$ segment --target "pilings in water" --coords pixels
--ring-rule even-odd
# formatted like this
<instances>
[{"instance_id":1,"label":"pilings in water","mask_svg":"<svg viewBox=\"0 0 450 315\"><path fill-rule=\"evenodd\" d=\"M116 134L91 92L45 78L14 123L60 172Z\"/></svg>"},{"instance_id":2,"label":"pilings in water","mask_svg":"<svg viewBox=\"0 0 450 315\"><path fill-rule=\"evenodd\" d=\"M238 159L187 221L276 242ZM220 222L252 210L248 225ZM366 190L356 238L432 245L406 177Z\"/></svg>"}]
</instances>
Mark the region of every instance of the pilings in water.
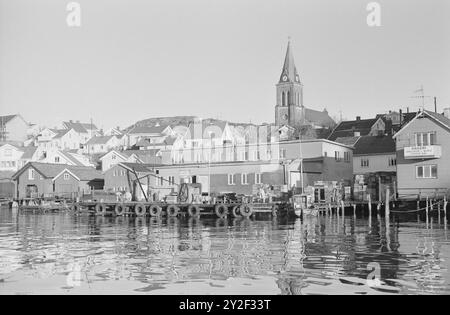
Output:
<instances>
[{"instance_id":1,"label":"pilings in water","mask_svg":"<svg viewBox=\"0 0 450 315\"><path fill-rule=\"evenodd\" d=\"M444 197L444 204L443 208L444 212L444 221L445 229L447 229L447 223L448 225L447 216L447 208L448 202L446 197Z\"/></svg>"}]
</instances>

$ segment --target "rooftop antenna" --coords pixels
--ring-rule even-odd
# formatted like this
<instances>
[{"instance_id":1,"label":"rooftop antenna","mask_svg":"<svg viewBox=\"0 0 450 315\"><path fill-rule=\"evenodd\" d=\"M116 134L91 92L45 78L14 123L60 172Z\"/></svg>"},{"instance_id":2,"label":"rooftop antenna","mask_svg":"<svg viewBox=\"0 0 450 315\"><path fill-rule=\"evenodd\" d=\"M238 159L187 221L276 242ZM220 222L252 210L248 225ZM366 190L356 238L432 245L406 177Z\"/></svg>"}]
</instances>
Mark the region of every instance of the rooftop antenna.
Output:
<instances>
[{"instance_id":1,"label":"rooftop antenna","mask_svg":"<svg viewBox=\"0 0 450 315\"><path fill-rule=\"evenodd\" d=\"M422 103L421 110L425 110L425 98L431 98L431 96L425 96L424 93L424 88L422 84L420 87L420 89L414 91L413 93L418 94L414 96L409 97L412 98L422 99ZM420 105L419 106L420 108Z\"/></svg>"}]
</instances>

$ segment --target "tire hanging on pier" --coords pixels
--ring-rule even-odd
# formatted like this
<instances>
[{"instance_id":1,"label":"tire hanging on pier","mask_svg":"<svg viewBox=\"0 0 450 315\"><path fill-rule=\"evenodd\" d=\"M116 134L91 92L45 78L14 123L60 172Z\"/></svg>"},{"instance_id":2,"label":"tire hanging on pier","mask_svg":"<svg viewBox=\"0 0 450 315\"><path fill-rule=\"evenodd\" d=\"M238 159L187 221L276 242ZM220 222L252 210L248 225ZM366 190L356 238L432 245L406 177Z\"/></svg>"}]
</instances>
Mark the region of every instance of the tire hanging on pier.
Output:
<instances>
[{"instance_id":1,"label":"tire hanging on pier","mask_svg":"<svg viewBox=\"0 0 450 315\"><path fill-rule=\"evenodd\" d=\"M199 217L200 215L200 211L201 211L199 206L195 205L190 205L188 208L188 213L190 217Z\"/></svg>"},{"instance_id":2,"label":"tire hanging on pier","mask_svg":"<svg viewBox=\"0 0 450 315\"><path fill-rule=\"evenodd\" d=\"M241 217L240 210L240 206L234 206L232 209L232 214L234 218L238 218Z\"/></svg>"},{"instance_id":3,"label":"tire hanging on pier","mask_svg":"<svg viewBox=\"0 0 450 315\"><path fill-rule=\"evenodd\" d=\"M127 210L127 207L121 204L117 204L115 207L115 213L117 216L121 216L125 214Z\"/></svg>"},{"instance_id":4,"label":"tire hanging on pier","mask_svg":"<svg viewBox=\"0 0 450 315\"><path fill-rule=\"evenodd\" d=\"M75 203L75 204L72 205L71 210L76 213L80 212L81 208L80 205L79 205Z\"/></svg>"},{"instance_id":5,"label":"tire hanging on pier","mask_svg":"<svg viewBox=\"0 0 450 315\"><path fill-rule=\"evenodd\" d=\"M152 205L149 210L150 216L154 217L158 217L161 216L162 210L162 208L160 206L156 205Z\"/></svg>"},{"instance_id":6,"label":"tire hanging on pier","mask_svg":"<svg viewBox=\"0 0 450 315\"><path fill-rule=\"evenodd\" d=\"M144 216L146 213L146 208L144 204L138 204L137 206L136 204L134 211L137 216Z\"/></svg>"},{"instance_id":7,"label":"tire hanging on pier","mask_svg":"<svg viewBox=\"0 0 450 315\"><path fill-rule=\"evenodd\" d=\"M279 210L279 206L277 205L273 205L272 210L272 216L275 217L278 215Z\"/></svg>"},{"instance_id":8,"label":"tire hanging on pier","mask_svg":"<svg viewBox=\"0 0 450 315\"><path fill-rule=\"evenodd\" d=\"M106 213L106 205L102 204L103 203L98 203L97 205L96 203L95 209L95 213L98 215L105 215Z\"/></svg>"},{"instance_id":9,"label":"tire hanging on pier","mask_svg":"<svg viewBox=\"0 0 450 315\"><path fill-rule=\"evenodd\" d=\"M253 208L249 205L243 205L240 207L240 211L243 216L247 218L249 218L253 213Z\"/></svg>"},{"instance_id":10,"label":"tire hanging on pier","mask_svg":"<svg viewBox=\"0 0 450 315\"><path fill-rule=\"evenodd\" d=\"M170 205L168 206L166 211L167 211L168 216L172 217L176 217L178 214L180 210L180 208L174 205Z\"/></svg>"},{"instance_id":11,"label":"tire hanging on pier","mask_svg":"<svg viewBox=\"0 0 450 315\"><path fill-rule=\"evenodd\" d=\"M218 204L220 205L216 205L215 210L215 214L216 212L217 217L222 218L226 218L228 213L228 208L227 206L223 204Z\"/></svg>"}]
</instances>

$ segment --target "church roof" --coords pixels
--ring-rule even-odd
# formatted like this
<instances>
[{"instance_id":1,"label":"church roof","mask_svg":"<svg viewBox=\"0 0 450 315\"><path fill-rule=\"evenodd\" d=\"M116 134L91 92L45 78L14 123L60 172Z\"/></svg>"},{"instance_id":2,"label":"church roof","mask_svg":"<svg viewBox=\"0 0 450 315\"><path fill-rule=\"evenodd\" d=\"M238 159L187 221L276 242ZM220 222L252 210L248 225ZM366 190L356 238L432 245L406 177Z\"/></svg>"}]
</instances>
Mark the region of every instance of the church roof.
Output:
<instances>
[{"instance_id":1,"label":"church roof","mask_svg":"<svg viewBox=\"0 0 450 315\"><path fill-rule=\"evenodd\" d=\"M288 79L287 82L296 82L296 78L298 74L295 64L293 55L290 40L288 43L284 64L280 78L280 83L285 82L287 81L283 81L283 76L287 76Z\"/></svg>"},{"instance_id":2,"label":"church roof","mask_svg":"<svg viewBox=\"0 0 450 315\"><path fill-rule=\"evenodd\" d=\"M335 121L331 118L326 110L322 111L319 111L311 109L304 107L305 113L305 119L306 121L318 126L331 128L335 126L336 125Z\"/></svg>"}]
</instances>

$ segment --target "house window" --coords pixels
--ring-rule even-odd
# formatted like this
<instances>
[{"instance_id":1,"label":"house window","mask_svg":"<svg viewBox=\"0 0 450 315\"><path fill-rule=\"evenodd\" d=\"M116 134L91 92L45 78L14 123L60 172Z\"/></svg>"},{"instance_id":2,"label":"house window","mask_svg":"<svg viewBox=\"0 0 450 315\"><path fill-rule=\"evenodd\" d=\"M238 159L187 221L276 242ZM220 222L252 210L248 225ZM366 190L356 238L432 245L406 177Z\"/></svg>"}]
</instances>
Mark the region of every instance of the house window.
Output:
<instances>
[{"instance_id":1,"label":"house window","mask_svg":"<svg viewBox=\"0 0 450 315\"><path fill-rule=\"evenodd\" d=\"M260 173L255 173L255 184L261 184L262 182L262 174Z\"/></svg>"},{"instance_id":2,"label":"house window","mask_svg":"<svg viewBox=\"0 0 450 315\"><path fill-rule=\"evenodd\" d=\"M59 163L60 161L60 157L55 157L55 163Z\"/></svg>"},{"instance_id":3,"label":"house window","mask_svg":"<svg viewBox=\"0 0 450 315\"><path fill-rule=\"evenodd\" d=\"M115 160L116 159L116 155L112 155L112 160Z\"/></svg>"},{"instance_id":4,"label":"house window","mask_svg":"<svg viewBox=\"0 0 450 315\"><path fill-rule=\"evenodd\" d=\"M34 169L29 169L28 172L28 179L30 180L34 180L35 178L35 173Z\"/></svg>"},{"instance_id":5,"label":"house window","mask_svg":"<svg viewBox=\"0 0 450 315\"><path fill-rule=\"evenodd\" d=\"M367 158L362 158L361 161L361 167L365 168L369 167L370 163L369 164L369 159Z\"/></svg>"},{"instance_id":6,"label":"house window","mask_svg":"<svg viewBox=\"0 0 450 315\"><path fill-rule=\"evenodd\" d=\"M64 180L66 180L66 181L70 179L68 178L70 178L68 173L65 173L64 176Z\"/></svg>"},{"instance_id":7,"label":"house window","mask_svg":"<svg viewBox=\"0 0 450 315\"><path fill-rule=\"evenodd\" d=\"M228 185L235 185L235 175L233 174L228 174Z\"/></svg>"},{"instance_id":8,"label":"house window","mask_svg":"<svg viewBox=\"0 0 450 315\"><path fill-rule=\"evenodd\" d=\"M241 175L241 184L244 185L248 185L248 174L244 173L242 174Z\"/></svg>"},{"instance_id":9,"label":"house window","mask_svg":"<svg viewBox=\"0 0 450 315\"><path fill-rule=\"evenodd\" d=\"M424 165L422 166L417 166L416 169L416 178L421 179L435 179L438 177L437 170L437 165Z\"/></svg>"},{"instance_id":10,"label":"house window","mask_svg":"<svg viewBox=\"0 0 450 315\"><path fill-rule=\"evenodd\" d=\"M280 158L282 159L286 158L286 149L280 149Z\"/></svg>"},{"instance_id":11,"label":"house window","mask_svg":"<svg viewBox=\"0 0 450 315\"><path fill-rule=\"evenodd\" d=\"M350 152L344 152L344 158L345 162L348 162L346 163L350 162Z\"/></svg>"},{"instance_id":12,"label":"house window","mask_svg":"<svg viewBox=\"0 0 450 315\"><path fill-rule=\"evenodd\" d=\"M174 185L175 184L175 180L174 176L170 176L168 177L169 185Z\"/></svg>"},{"instance_id":13,"label":"house window","mask_svg":"<svg viewBox=\"0 0 450 315\"><path fill-rule=\"evenodd\" d=\"M436 144L436 132L426 132L422 133L416 133L415 136L415 145L420 147L434 145Z\"/></svg>"},{"instance_id":14,"label":"house window","mask_svg":"<svg viewBox=\"0 0 450 315\"><path fill-rule=\"evenodd\" d=\"M388 164L390 166L395 166L397 165L396 158L392 157L390 159L389 157Z\"/></svg>"},{"instance_id":15,"label":"house window","mask_svg":"<svg viewBox=\"0 0 450 315\"><path fill-rule=\"evenodd\" d=\"M335 151L335 160L339 162L340 160L341 162L340 152L339 151Z\"/></svg>"}]
</instances>

